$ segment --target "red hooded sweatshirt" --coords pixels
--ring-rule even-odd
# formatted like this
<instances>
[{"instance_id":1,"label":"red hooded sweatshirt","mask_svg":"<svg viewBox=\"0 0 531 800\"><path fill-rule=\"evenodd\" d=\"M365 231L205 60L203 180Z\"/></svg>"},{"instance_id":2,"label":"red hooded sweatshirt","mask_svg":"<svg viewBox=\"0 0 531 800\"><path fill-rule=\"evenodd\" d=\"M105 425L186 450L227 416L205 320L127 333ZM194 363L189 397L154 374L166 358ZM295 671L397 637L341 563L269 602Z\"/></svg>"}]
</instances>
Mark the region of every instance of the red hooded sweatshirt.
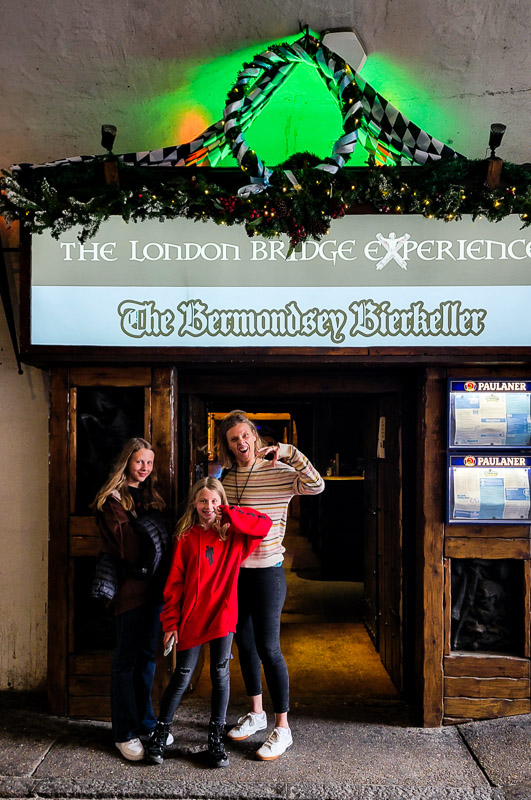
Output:
<instances>
[{"instance_id":1,"label":"red hooded sweatshirt","mask_svg":"<svg viewBox=\"0 0 531 800\"><path fill-rule=\"evenodd\" d=\"M230 506L220 506L222 512L221 525L229 524L226 541L221 541L218 530L213 527L206 531L199 523L193 526L174 545L171 565L164 592L164 607L161 614L161 621L164 632L178 630L177 650L186 650L235 631L238 616L237 599L237 583L241 562L249 556L267 534L272 524L268 516L252 509Z\"/></svg>"}]
</instances>

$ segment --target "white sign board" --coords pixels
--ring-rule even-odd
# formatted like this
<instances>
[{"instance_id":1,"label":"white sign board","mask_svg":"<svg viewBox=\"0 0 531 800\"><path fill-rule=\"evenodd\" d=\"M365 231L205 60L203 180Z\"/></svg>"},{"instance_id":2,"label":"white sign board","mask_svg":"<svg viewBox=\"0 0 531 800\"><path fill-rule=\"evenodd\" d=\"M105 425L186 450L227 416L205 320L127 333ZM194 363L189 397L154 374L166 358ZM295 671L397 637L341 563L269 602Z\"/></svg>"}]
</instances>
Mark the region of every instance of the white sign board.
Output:
<instances>
[{"instance_id":1,"label":"white sign board","mask_svg":"<svg viewBox=\"0 0 531 800\"><path fill-rule=\"evenodd\" d=\"M309 241L287 259L287 241L247 237L244 228L181 220L128 224L115 217L102 225L95 240L80 244L73 230L62 235L58 242L45 232L32 238L31 345L177 347L302 346L306 347L459 346L531 346L531 328L527 323L531 301L531 229L522 229L518 217L509 217L495 224L482 220L446 223L415 216L366 216L349 216L333 222L328 235L319 242Z\"/></svg>"}]
</instances>

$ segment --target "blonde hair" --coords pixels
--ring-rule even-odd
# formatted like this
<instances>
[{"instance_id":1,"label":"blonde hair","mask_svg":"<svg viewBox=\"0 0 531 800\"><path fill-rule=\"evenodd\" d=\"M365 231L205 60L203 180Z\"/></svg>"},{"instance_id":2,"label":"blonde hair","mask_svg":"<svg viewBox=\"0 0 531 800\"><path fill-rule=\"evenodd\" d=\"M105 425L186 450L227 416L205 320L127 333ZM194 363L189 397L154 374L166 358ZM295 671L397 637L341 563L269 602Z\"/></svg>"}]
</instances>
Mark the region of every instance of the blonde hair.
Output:
<instances>
[{"instance_id":1,"label":"blonde hair","mask_svg":"<svg viewBox=\"0 0 531 800\"><path fill-rule=\"evenodd\" d=\"M184 536L190 528L199 523L199 519L195 504L197 496L201 490L205 489L216 492L218 494L223 505L228 505L228 502L224 487L218 479L213 477L204 477L196 482L190 490L188 497L186 509L183 515L179 520L177 524L174 536L178 540ZM220 531L220 540L226 540L226 533Z\"/></svg>"},{"instance_id":2,"label":"blonde hair","mask_svg":"<svg viewBox=\"0 0 531 800\"><path fill-rule=\"evenodd\" d=\"M145 449L154 452L151 444L146 439L135 437L128 440L124 445L114 465L109 477L97 494L91 506L96 511L101 511L105 502L112 493L116 491L120 494L120 501L125 511L132 511L134 507L134 502L127 483L128 475L127 470L130 459L138 450ZM144 509L151 508L162 510L165 506L165 502L155 488L157 481L157 475L154 465L152 471L143 483L143 503Z\"/></svg>"},{"instance_id":3,"label":"blonde hair","mask_svg":"<svg viewBox=\"0 0 531 800\"><path fill-rule=\"evenodd\" d=\"M259 449L267 445L261 438L255 424L246 415L244 411L240 410L233 410L226 415L221 422L218 431L218 443L220 460L224 468L231 468L235 462L234 454L229 450L227 435L229 430L233 427L239 424L247 424L253 433L257 437L255 447Z\"/></svg>"}]
</instances>

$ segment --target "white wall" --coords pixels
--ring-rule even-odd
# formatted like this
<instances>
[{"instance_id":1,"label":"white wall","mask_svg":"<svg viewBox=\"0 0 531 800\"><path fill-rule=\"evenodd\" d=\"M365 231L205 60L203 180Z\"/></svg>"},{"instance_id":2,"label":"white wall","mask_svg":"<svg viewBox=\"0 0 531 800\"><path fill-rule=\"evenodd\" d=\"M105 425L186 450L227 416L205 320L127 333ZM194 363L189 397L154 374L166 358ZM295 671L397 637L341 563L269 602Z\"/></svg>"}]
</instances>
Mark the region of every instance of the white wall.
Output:
<instances>
[{"instance_id":1,"label":"white wall","mask_svg":"<svg viewBox=\"0 0 531 800\"><path fill-rule=\"evenodd\" d=\"M47 634L48 466L48 427L49 405L48 372L24 366L24 374L19 376L3 309L0 307L0 470L0 507L2 515L0 530L2 554L0 562L0 690L13 689L19 691L42 690L46 684Z\"/></svg>"},{"instance_id":2,"label":"white wall","mask_svg":"<svg viewBox=\"0 0 531 800\"><path fill-rule=\"evenodd\" d=\"M528 129L531 116L531 41L528 0L335 0L330 2L270 0L116 0L2 0L2 24L0 28L0 69L3 99L0 105L0 168L24 161L38 162L100 151L100 125L105 122L118 125L116 152L147 150L177 143L167 106L160 101L183 89L191 100L214 109L215 119L220 119L226 95L198 69L219 56L250 46L258 53L264 43L298 33L300 22L317 30L353 26L364 42L369 56L384 57L397 66L389 100L410 117L410 106L426 108L427 119L416 120L438 139L452 138L453 146L470 158L484 158L491 122L506 122L507 132L499 156L516 164L531 160ZM290 118L284 119L286 138L291 141ZM372 81L383 94L385 88Z\"/></svg>"}]
</instances>

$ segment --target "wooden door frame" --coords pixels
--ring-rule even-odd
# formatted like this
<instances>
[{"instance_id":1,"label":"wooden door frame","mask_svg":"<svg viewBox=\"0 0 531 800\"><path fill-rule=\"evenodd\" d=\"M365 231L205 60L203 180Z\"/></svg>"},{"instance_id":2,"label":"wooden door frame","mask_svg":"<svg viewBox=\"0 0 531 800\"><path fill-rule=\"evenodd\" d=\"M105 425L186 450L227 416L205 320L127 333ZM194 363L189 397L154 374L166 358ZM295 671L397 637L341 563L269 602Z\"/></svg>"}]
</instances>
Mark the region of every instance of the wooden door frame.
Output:
<instances>
[{"instance_id":1,"label":"wooden door frame","mask_svg":"<svg viewBox=\"0 0 531 800\"><path fill-rule=\"evenodd\" d=\"M419 382L418 424L417 525L416 535L418 588L415 642L417 685L422 687L420 714L424 725L436 726L442 723L443 684L442 675L443 640L442 613L444 591L442 561L443 528L440 507L444 484L444 476L441 452L443 445L440 435L445 393L441 389L445 369L417 367L410 377ZM296 371L293 364L284 364L285 371L262 368L251 384L247 381L248 370L230 375L226 366L194 368L157 367L152 369L152 418L164 421L152 432L151 439L161 457L158 461L168 463L167 474L160 470L163 489L172 503L176 501L177 461L177 392L219 396L271 397L272 393L286 400L319 391L325 393L331 389L340 394L377 394L403 390L404 372L349 364L338 372L337 363L327 366L320 364ZM68 412L70 383L84 371L91 386L106 382L105 375L130 374L136 367L89 367L82 368L57 367L52 370L50 429L50 484L49 503L50 541L49 545L48 690L50 711L65 716L68 708L67 683L68 645L68 569L69 547L68 522L69 498L67 469L69 452ZM434 503L434 490L438 484L440 495Z\"/></svg>"},{"instance_id":2,"label":"wooden door frame","mask_svg":"<svg viewBox=\"0 0 531 800\"><path fill-rule=\"evenodd\" d=\"M59 367L52 369L51 380L49 437L50 445L49 470L49 537L48 560L48 674L47 685L49 710L53 713L62 716L68 715L68 684L70 595L69 584L70 532L69 528L71 484L70 469L70 402L71 388L75 386L150 386L150 439L157 453L160 466L157 471L162 494L171 506L175 505L177 470L177 444L175 429L177 423L176 404L177 381L175 369L171 367L132 367L124 368L110 366L102 368L71 368Z\"/></svg>"}]
</instances>

